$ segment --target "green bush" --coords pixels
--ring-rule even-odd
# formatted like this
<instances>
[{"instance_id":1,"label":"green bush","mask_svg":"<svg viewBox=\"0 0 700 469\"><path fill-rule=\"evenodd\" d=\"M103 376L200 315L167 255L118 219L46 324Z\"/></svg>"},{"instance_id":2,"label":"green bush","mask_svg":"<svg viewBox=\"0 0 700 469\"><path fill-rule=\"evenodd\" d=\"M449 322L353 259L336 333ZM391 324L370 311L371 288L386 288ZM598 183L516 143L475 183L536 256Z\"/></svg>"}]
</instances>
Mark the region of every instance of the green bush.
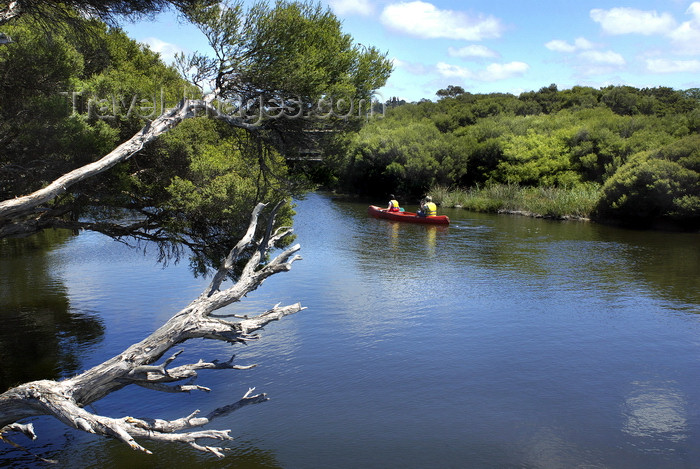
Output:
<instances>
[{"instance_id":1,"label":"green bush","mask_svg":"<svg viewBox=\"0 0 700 469\"><path fill-rule=\"evenodd\" d=\"M700 92L689 90L685 92L664 88L609 87L598 90L582 87L559 91L554 84L534 92L523 92L519 97L495 93L487 95L464 93L444 96L438 102L424 101L392 107L382 119L371 120L344 146L339 171L345 190L366 193L372 188L412 196L424 195L428 188L466 188L448 190L441 196L444 206L461 206L478 211L523 210L550 216L573 215L587 217L597 211L600 217L634 220L697 218L697 177L700 165ZM606 190L604 198L598 203L603 184Z\"/></svg>"},{"instance_id":2,"label":"green bush","mask_svg":"<svg viewBox=\"0 0 700 469\"><path fill-rule=\"evenodd\" d=\"M654 153L646 152L637 154L619 169L603 186L603 193L596 209L597 215L602 218L613 218L640 225L647 225L662 219L677 220L685 219L687 223L697 224L700 219L700 174L693 169L698 157L697 137L694 136L663 148Z\"/></svg>"}]
</instances>

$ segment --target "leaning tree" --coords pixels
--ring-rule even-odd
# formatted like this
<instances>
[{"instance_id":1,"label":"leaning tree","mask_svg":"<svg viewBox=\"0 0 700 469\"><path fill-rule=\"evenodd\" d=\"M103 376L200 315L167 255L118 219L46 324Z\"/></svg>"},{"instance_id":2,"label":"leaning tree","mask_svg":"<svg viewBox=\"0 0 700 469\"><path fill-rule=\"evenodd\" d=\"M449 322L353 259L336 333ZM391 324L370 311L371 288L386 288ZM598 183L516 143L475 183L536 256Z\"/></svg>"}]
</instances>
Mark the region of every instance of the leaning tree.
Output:
<instances>
[{"instance_id":1,"label":"leaning tree","mask_svg":"<svg viewBox=\"0 0 700 469\"><path fill-rule=\"evenodd\" d=\"M194 338L214 339L230 343L245 343L258 338L257 331L270 322L302 310L301 305L276 306L260 314L248 316L216 314L218 310L240 300L273 274L289 270L294 261L301 258L295 254L300 248L299 244L289 247L269 261L268 254L278 241L292 232L287 228L273 230L274 216L268 220L264 236L255 239L257 223L264 204L259 204L253 212L248 230L222 263L212 280L202 294L150 335L114 357L78 375L61 381L39 380L16 386L0 394L0 439L14 444L5 434L13 431L21 432L32 438L36 437L32 424L21 423L22 419L42 415L52 416L69 426L86 432L115 438L138 450L151 453L135 439L186 443L197 449L223 457L224 448L202 444L204 439L231 440L228 430L192 430L207 424L217 417L226 415L244 406L266 401L266 394L253 394L253 388L238 401L200 416L198 411L176 420L131 417L115 418L90 413L84 407L113 392L132 384L163 392L186 392L210 389L193 383L199 369L246 369L252 366L233 365L233 360L192 363L170 367L181 351L176 352L158 365L152 365L176 345ZM231 285L224 284L242 258L246 259L244 268Z\"/></svg>"},{"instance_id":2,"label":"leaning tree","mask_svg":"<svg viewBox=\"0 0 700 469\"><path fill-rule=\"evenodd\" d=\"M187 242L187 238L163 230L171 224L165 201L139 197L135 190L119 200L117 208L138 211L140 217L137 223L127 225L84 220L85 204L101 207L122 188L105 187L97 194L84 181L94 181L108 169L130 160L134 155L147 153L159 137L192 117L203 116L215 119L243 135L245 150L253 154L257 164L273 174L274 167L263 157L272 153L289 153L314 144L312 139L333 134L337 131L357 128L361 112L370 112L373 91L383 85L391 71L391 63L375 48L353 44L351 36L341 32L341 24L333 14L317 5L279 2L273 9L261 2L246 10L240 3L224 6L195 3L182 14L204 33L211 47L211 52L179 57L179 67L192 83L210 91L197 98L189 93L174 106L147 122L108 153L55 178L39 179L39 175L52 175L42 167L71 159L70 155L44 157L32 154L28 159L41 162L42 171L28 165L19 175L10 174L15 181L28 181L38 188L30 193L5 194L6 200L0 202L0 236L19 236L55 227L101 231L113 237L129 236L162 242ZM130 175L139 187L143 187L144 167L132 168ZM20 107L10 115L32 117L33 110ZM0 167L0 179L4 169L22 167L13 160ZM105 60L98 57L84 60L85 64ZM7 131L10 138L25 129ZM23 150L26 146L23 139L17 146ZM39 134L43 129L32 129L28 132ZM0 142L5 139L0 124ZM160 205L157 211L149 210L155 204ZM17 96L21 89L11 91ZM168 184L160 180L154 184ZM27 157L26 152L17 158Z\"/></svg>"},{"instance_id":3,"label":"leaning tree","mask_svg":"<svg viewBox=\"0 0 700 469\"><path fill-rule=\"evenodd\" d=\"M278 2L273 8L259 2L246 10L241 3L157 1L143 2L63 2L58 10L46 7L45 2L19 1L0 4L0 27L26 18L50 35L58 36L49 15L62 15L68 26L64 31L79 30L79 37L89 39L95 19L81 20L81 12L113 19L122 13L148 13L165 3L176 5L187 20L197 25L206 36L213 51L178 57L182 73L190 82L208 92L184 98L158 116L146 120L139 129L106 154L99 155L53 179L43 180L13 161L0 161L0 173L7 169L21 174L31 191L9 194L0 204L0 237L28 235L49 228L92 229L117 238L130 237L195 246L206 239L192 230L174 237L173 220L194 220L192 213L201 213L204 202L191 198L183 205L163 198L166 193L152 189L163 180L139 180L146 172L142 166L128 167L135 157L152 149L163 135L193 118L214 120L234 132L228 136L240 143L239 152L251 153L262 170L254 174L258 184L279 176L274 167L275 161L264 155L289 153L309 143L309 136L356 127L358 109L371 110L372 92L384 84L392 69L388 59L374 48L354 44L331 11L306 3ZM116 356L76 376L59 381L41 380L22 384L0 393L0 438L9 443L8 433L18 431L34 437L33 425L22 422L32 416L49 415L78 430L116 438L139 450L148 451L135 440L181 441L221 457L224 449L205 445L203 439L229 439L229 432L198 428L245 405L265 401L265 394L246 393L240 400L202 416L196 412L173 421L150 418L114 418L87 412L85 406L131 384L166 392L185 392L208 389L192 382L200 369L246 369L230 360L173 365L180 351L155 364L177 345L195 337L242 344L257 338L255 332L266 324L303 309L300 305L276 306L263 313L239 316L216 312L241 299L271 275L291 268L300 246L288 246L292 230L278 222L290 190L279 190L272 210L264 209L266 200L257 200L246 227L224 222L217 225L220 232L241 234L239 242L226 254L205 291L153 333ZM22 47L22 36L3 35L2 48ZM49 169L54 162L51 155L31 155ZM11 132L3 134L0 126L0 141L24 142ZM90 182L98 181L104 189L100 192L91 191ZM61 167L72 160L69 155L54 163ZM136 182L124 191L124 175ZM256 192L259 199L269 196L270 190ZM104 219L99 219L100 209L106 207ZM204 185L211 181L205 177L197 182ZM121 176L111 178L104 176L115 172ZM228 206L219 211L228 214Z\"/></svg>"}]
</instances>

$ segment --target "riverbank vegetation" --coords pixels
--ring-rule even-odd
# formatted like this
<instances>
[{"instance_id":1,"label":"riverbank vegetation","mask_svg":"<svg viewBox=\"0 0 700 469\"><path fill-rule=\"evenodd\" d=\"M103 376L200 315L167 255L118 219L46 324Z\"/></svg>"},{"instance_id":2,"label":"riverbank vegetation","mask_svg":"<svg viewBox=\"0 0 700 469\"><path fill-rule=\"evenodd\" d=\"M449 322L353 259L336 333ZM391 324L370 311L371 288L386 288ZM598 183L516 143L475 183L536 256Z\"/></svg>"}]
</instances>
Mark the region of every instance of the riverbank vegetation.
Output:
<instances>
[{"instance_id":1,"label":"riverbank vegetation","mask_svg":"<svg viewBox=\"0 0 700 469\"><path fill-rule=\"evenodd\" d=\"M599 184L590 184L581 184L571 188L548 187L544 186L534 187L524 187L517 184L491 184L484 187L474 187L467 189L452 189L438 185L431 188L429 192L435 202L442 207L456 207L478 212L514 213L556 219L589 219L600 197L601 191Z\"/></svg>"},{"instance_id":2,"label":"riverbank vegetation","mask_svg":"<svg viewBox=\"0 0 700 469\"><path fill-rule=\"evenodd\" d=\"M370 121L358 133L347 138L326 163L333 169L335 188L380 197L392 191L408 199L416 199L429 192L445 206L458 206L481 211L527 211L554 216L590 217L646 227L663 220L692 228L700 227L700 89L678 90L664 87L640 89L626 86L611 86L600 89L579 86L563 91L552 85L536 91L516 95L497 93L477 96L454 86L438 92L439 100L407 103L394 99L387 102L386 112Z\"/></svg>"}]
</instances>

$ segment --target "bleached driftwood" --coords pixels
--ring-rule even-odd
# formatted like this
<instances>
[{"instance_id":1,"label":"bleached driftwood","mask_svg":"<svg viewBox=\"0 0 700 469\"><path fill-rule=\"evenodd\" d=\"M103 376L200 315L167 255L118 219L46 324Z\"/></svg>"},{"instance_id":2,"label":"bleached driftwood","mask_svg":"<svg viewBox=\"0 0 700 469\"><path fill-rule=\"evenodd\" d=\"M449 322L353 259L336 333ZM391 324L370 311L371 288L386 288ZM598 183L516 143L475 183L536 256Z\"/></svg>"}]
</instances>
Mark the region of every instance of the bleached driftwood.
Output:
<instances>
[{"instance_id":1,"label":"bleached driftwood","mask_svg":"<svg viewBox=\"0 0 700 469\"><path fill-rule=\"evenodd\" d=\"M273 233L274 209L265 232L259 240L254 240L259 217L265 205L259 203L253 211L247 232L231 251L204 292L150 335L118 355L76 376L62 381L43 380L26 383L10 389L0 395L0 439L10 442L7 433L20 432L34 439L35 435L31 424L21 424L22 420L33 416L49 415L76 429L115 438L138 450L151 452L135 440L153 440L186 443L197 449L223 457L224 448L204 445L202 439L230 440L229 430L195 430L217 417L228 414L246 405L267 401L266 394L253 394L253 388L234 403L214 410L203 416L196 411L185 417L168 421L159 419L130 417L112 418L91 413L84 407L115 391L134 384L158 391L170 392L209 391L206 387L193 384L193 380L200 369L245 369L251 367L233 365L233 358L227 361L200 362L168 368L181 352L176 352L160 365L153 365L177 344L193 338L217 339L230 343L243 343L259 338L255 332L270 322L302 310L301 305L276 306L260 314L231 321L232 315L213 315L215 311L238 301L248 293L254 290L268 277L279 272L290 270L292 263L301 258L295 254L300 248L298 244L286 249L268 261L267 257L277 241L291 233L291 228L281 228ZM250 256L237 280L231 286L221 287L243 254ZM176 384L184 380L190 380L183 384Z\"/></svg>"}]
</instances>

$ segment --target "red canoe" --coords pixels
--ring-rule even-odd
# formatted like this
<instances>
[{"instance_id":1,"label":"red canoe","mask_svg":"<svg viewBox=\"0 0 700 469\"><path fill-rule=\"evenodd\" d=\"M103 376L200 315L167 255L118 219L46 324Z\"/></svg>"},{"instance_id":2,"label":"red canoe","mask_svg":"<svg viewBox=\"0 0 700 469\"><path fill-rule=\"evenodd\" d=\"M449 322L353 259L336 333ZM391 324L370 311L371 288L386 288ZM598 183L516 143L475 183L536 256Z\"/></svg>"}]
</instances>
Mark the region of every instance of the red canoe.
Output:
<instances>
[{"instance_id":1,"label":"red canoe","mask_svg":"<svg viewBox=\"0 0 700 469\"><path fill-rule=\"evenodd\" d=\"M371 204L368 208L368 213L377 218L414 223L436 224L443 225L448 225L450 222L449 218L445 215L441 215L425 217L419 216L415 213L411 212L390 212L385 208L378 207Z\"/></svg>"}]
</instances>

